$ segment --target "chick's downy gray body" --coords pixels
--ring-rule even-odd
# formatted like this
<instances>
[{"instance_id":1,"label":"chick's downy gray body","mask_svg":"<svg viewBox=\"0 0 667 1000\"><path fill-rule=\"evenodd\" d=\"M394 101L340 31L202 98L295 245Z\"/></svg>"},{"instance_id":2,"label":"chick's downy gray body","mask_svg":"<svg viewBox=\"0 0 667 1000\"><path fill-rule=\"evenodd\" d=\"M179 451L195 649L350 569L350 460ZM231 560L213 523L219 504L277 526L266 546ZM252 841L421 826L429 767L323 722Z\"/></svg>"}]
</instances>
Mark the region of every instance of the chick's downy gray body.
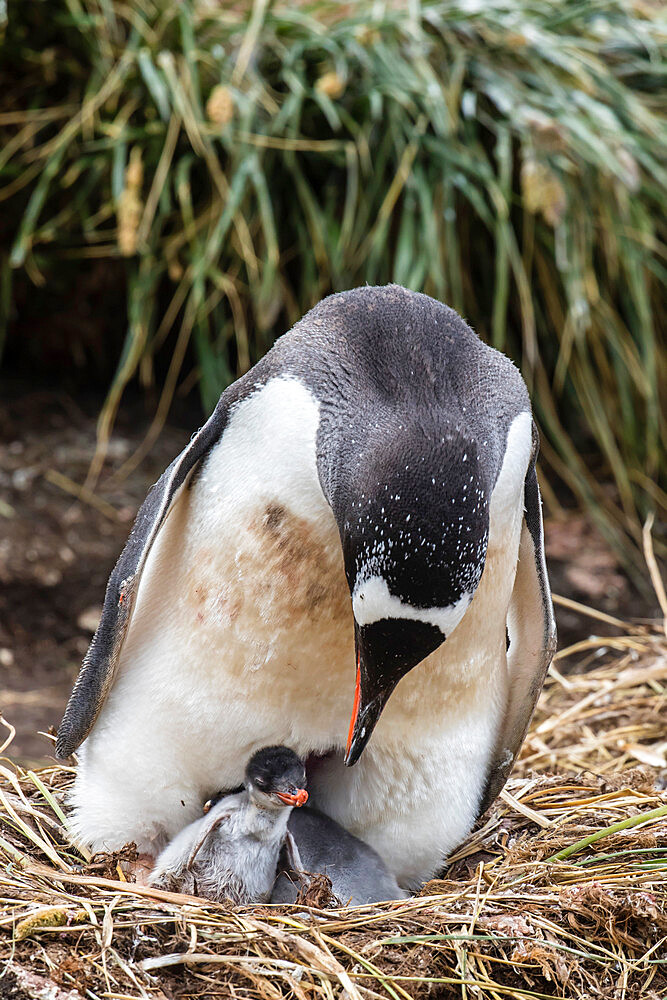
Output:
<instances>
[{"instance_id":1,"label":"chick's downy gray body","mask_svg":"<svg viewBox=\"0 0 667 1000\"><path fill-rule=\"evenodd\" d=\"M316 810L307 808L292 811L287 826L296 846L297 862L303 871L310 874L324 874L330 879L333 893L342 904L359 905L408 897L409 893L402 889L377 852L364 842L350 833L333 820ZM271 896L271 903L295 903L302 884L297 873L280 871Z\"/></svg>"},{"instance_id":2,"label":"chick's downy gray body","mask_svg":"<svg viewBox=\"0 0 667 1000\"><path fill-rule=\"evenodd\" d=\"M161 853L149 878L149 884L160 889L205 897L212 900L230 899L237 903L268 902L274 882L280 851L286 839L288 819L293 805L299 805L308 798L304 790L305 770L296 755L284 747L272 747L257 752L248 763L244 791L219 798L206 814L183 829Z\"/></svg>"},{"instance_id":3,"label":"chick's downy gray body","mask_svg":"<svg viewBox=\"0 0 667 1000\"><path fill-rule=\"evenodd\" d=\"M154 887L216 900L229 898L238 903L267 901L274 881L279 854L287 831L287 808L276 815L252 805L245 792L221 798L208 814L190 824L176 836L159 857L149 880ZM202 839L204 843L188 863Z\"/></svg>"}]
</instances>

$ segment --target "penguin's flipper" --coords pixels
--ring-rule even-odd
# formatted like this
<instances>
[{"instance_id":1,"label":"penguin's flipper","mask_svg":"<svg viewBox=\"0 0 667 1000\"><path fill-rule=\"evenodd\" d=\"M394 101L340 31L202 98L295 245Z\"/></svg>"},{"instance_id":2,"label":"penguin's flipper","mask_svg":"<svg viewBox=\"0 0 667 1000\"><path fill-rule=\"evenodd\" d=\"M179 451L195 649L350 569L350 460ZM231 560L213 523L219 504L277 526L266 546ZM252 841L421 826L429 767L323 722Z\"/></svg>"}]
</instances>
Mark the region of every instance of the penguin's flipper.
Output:
<instances>
[{"instance_id":1,"label":"penguin's flipper","mask_svg":"<svg viewBox=\"0 0 667 1000\"><path fill-rule=\"evenodd\" d=\"M549 666L556 649L556 628L544 554L544 545L540 495L534 462L537 447L526 475L524 499L525 510L520 541L517 570L507 618L507 625L510 641L507 657L509 686L508 703L480 808L479 816L490 806L502 789L511 771L524 739Z\"/></svg>"},{"instance_id":2,"label":"penguin's flipper","mask_svg":"<svg viewBox=\"0 0 667 1000\"><path fill-rule=\"evenodd\" d=\"M212 821L204 825L203 831L201 831L196 841L193 845L191 849L185 865L185 870L191 870L195 860L201 849L206 841L214 831L218 829L221 824L229 820L231 816L231 811L216 814Z\"/></svg>"},{"instance_id":3,"label":"penguin's flipper","mask_svg":"<svg viewBox=\"0 0 667 1000\"><path fill-rule=\"evenodd\" d=\"M128 540L109 578L100 622L84 660L60 725L56 745L56 755L62 759L73 754L92 729L112 684L121 649L131 617L137 588L147 556L179 492L199 461L219 438L226 425L229 407L223 396L208 420L150 490L138 513Z\"/></svg>"},{"instance_id":4,"label":"penguin's flipper","mask_svg":"<svg viewBox=\"0 0 667 1000\"><path fill-rule=\"evenodd\" d=\"M288 830L286 836L284 846L286 861L288 869L294 874L298 876L304 871L304 868L296 842L291 832Z\"/></svg>"}]
</instances>

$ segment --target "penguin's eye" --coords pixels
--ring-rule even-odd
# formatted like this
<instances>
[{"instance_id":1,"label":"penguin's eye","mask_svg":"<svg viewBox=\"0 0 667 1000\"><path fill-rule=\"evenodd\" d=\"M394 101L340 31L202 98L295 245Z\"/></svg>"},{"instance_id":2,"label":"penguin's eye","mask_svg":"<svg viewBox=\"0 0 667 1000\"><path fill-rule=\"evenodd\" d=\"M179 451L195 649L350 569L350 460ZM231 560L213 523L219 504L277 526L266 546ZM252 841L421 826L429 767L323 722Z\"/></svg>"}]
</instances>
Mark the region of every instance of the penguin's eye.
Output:
<instances>
[{"instance_id":1,"label":"penguin's eye","mask_svg":"<svg viewBox=\"0 0 667 1000\"><path fill-rule=\"evenodd\" d=\"M265 789L268 785L267 779L258 776L255 780L255 785L260 789Z\"/></svg>"}]
</instances>

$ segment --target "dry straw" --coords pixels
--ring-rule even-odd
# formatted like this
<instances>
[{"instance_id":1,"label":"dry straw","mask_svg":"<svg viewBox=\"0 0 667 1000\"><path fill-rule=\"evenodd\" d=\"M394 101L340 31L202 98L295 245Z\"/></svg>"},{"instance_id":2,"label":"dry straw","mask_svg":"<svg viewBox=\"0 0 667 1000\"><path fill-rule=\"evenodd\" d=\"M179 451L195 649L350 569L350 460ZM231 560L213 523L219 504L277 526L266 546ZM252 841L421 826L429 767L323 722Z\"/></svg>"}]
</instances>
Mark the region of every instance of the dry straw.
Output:
<instances>
[{"instance_id":1,"label":"dry straw","mask_svg":"<svg viewBox=\"0 0 667 1000\"><path fill-rule=\"evenodd\" d=\"M224 997L313 1000L384 998L451 997L500 1000L506 997L664 997L667 990L667 795L664 790L667 773L667 645L662 627L617 622L613 638L596 638L560 653L548 679L518 766L505 791L467 841L455 852L443 879L431 881L415 899L368 907L333 910L315 906L235 908L137 886L127 881L125 861L132 852L91 858L71 847L66 833L65 796L74 769L53 764L36 773L6 762L0 772L0 959L3 964L0 994L67 1000L106 998ZM560 672L576 658L575 673Z\"/></svg>"}]
</instances>

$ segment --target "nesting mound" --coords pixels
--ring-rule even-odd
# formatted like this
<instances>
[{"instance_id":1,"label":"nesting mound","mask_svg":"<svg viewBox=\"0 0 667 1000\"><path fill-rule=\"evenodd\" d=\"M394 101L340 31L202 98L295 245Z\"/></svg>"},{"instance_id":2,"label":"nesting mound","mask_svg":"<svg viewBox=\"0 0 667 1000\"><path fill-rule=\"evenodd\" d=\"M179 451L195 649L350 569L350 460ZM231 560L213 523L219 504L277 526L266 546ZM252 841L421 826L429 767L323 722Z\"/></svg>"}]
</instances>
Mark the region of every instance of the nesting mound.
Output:
<instances>
[{"instance_id":1,"label":"nesting mound","mask_svg":"<svg viewBox=\"0 0 667 1000\"><path fill-rule=\"evenodd\" d=\"M437 997L664 997L667 993L667 766L667 641L655 628L624 630L613 640L593 640L559 656L588 653L595 663L580 661L577 674L561 675L559 661L551 672L514 777L482 822L452 858L444 879L429 882L415 899L367 907L326 910L315 906L234 908L130 884L123 873L123 856L85 857L68 843L63 800L74 770L56 765L36 773L4 765L0 774L0 895L3 903L0 919L0 996L77 1000L79 996L145 998L231 996L242 998Z\"/></svg>"}]
</instances>

